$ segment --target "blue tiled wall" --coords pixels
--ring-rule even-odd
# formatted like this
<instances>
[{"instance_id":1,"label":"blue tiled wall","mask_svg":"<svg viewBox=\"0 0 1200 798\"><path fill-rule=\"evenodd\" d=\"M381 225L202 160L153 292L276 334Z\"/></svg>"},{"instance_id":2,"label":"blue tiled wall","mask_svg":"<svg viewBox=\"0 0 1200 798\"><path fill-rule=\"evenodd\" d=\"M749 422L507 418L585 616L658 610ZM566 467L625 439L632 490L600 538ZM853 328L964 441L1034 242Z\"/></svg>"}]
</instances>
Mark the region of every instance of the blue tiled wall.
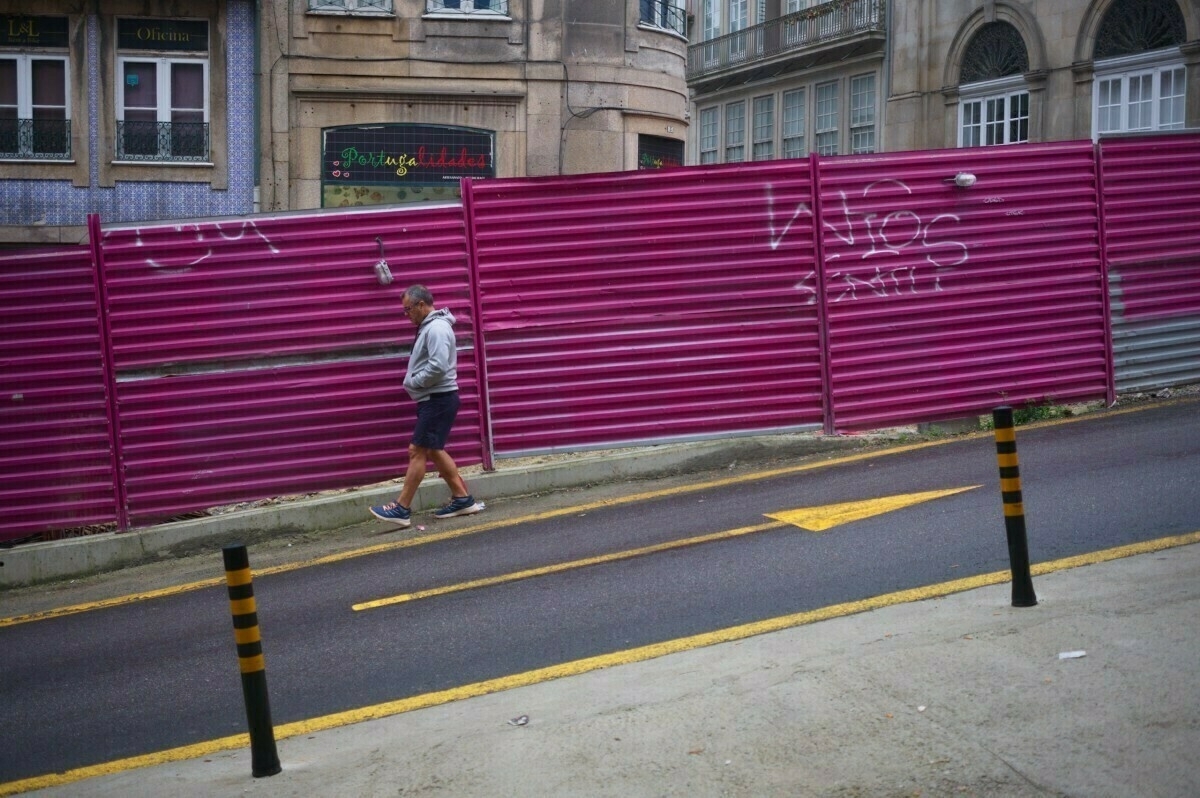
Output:
<instances>
[{"instance_id":1,"label":"blue tiled wall","mask_svg":"<svg viewBox=\"0 0 1200 798\"><path fill-rule=\"evenodd\" d=\"M208 183L154 182L118 182L115 187L99 187L99 132L96 126L101 98L98 52L99 44L99 20L90 16L87 29L89 60L87 67L90 166L90 186L74 187L70 181L46 180L0 180L0 225L85 225L88 213L99 213L102 222L117 222L247 214L253 211L255 113L253 91L246 89L254 85L254 6L252 0L228 0L228 69L226 91L227 105L228 190L212 190ZM82 114L73 114L77 125Z\"/></svg>"}]
</instances>

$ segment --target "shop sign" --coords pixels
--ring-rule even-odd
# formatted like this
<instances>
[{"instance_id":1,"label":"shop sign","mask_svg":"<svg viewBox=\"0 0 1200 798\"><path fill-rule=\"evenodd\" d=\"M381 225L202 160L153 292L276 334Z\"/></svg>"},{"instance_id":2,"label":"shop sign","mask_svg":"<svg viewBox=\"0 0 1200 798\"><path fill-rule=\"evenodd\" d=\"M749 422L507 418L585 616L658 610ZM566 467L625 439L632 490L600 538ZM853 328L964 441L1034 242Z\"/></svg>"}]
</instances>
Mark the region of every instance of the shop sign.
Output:
<instances>
[{"instance_id":1,"label":"shop sign","mask_svg":"<svg viewBox=\"0 0 1200 798\"><path fill-rule=\"evenodd\" d=\"M464 127L408 123L345 126L323 129L322 205L329 207L443 199L452 200L459 196L459 180L465 177L494 178L494 133L490 131Z\"/></svg>"},{"instance_id":2,"label":"shop sign","mask_svg":"<svg viewBox=\"0 0 1200 798\"><path fill-rule=\"evenodd\" d=\"M66 48L69 44L68 19L64 16L22 16L2 15L0 19L0 46L22 46L56 48Z\"/></svg>"},{"instance_id":3,"label":"shop sign","mask_svg":"<svg viewBox=\"0 0 1200 798\"><path fill-rule=\"evenodd\" d=\"M670 138L648 135L639 135L638 170L678 167L683 165L684 153L684 142Z\"/></svg>"},{"instance_id":4,"label":"shop sign","mask_svg":"<svg viewBox=\"0 0 1200 798\"><path fill-rule=\"evenodd\" d=\"M118 19L118 48L122 50L143 50L182 52L208 52L208 21L138 18L137 19Z\"/></svg>"}]
</instances>

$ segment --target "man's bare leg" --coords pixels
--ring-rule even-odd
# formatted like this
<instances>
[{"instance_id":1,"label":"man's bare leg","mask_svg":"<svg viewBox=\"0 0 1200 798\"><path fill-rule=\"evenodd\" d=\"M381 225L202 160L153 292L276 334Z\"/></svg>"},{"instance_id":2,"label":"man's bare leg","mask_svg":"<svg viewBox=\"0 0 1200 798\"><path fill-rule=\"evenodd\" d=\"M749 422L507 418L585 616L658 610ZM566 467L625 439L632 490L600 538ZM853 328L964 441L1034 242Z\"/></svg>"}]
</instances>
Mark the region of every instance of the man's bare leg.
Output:
<instances>
[{"instance_id":1,"label":"man's bare leg","mask_svg":"<svg viewBox=\"0 0 1200 798\"><path fill-rule=\"evenodd\" d=\"M460 498L470 495L464 480L461 476L454 461L445 449L428 450L428 457L433 462L439 473L450 489L452 498Z\"/></svg>"},{"instance_id":2,"label":"man's bare leg","mask_svg":"<svg viewBox=\"0 0 1200 798\"><path fill-rule=\"evenodd\" d=\"M409 450L409 461L400 495L397 501L404 508L411 509L414 498L427 470L427 461L434 453L428 449L410 443Z\"/></svg>"}]
</instances>

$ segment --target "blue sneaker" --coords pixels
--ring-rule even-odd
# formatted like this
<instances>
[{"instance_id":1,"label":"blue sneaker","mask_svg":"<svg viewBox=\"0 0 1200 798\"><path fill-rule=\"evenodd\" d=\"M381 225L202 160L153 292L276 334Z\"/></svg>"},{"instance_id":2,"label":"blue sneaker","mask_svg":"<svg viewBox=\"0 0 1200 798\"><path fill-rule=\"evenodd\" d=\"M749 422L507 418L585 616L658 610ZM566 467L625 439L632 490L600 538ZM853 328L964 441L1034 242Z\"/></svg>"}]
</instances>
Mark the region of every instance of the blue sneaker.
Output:
<instances>
[{"instance_id":1,"label":"blue sneaker","mask_svg":"<svg viewBox=\"0 0 1200 798\"><path fill-rule=\"evenodd\" d=\"M485 506L481 503L476 503L473 496L469 495L464 497L453 497L450 503L436 511L433 517L440 518L449 518L459 516L474 514L480 512Z\"/></svg>"},{"instance_id":2,"label":"blue sneaker","mask_svg":"<svg viewBox=\"0 0 1200 798\"><path fill-rule=\"evenodd\" d=\"M401 527L406 528L411 525L411 510L403 507L397 503L393 502L382 506L374 506L370 508L371 514L378 518L398 525Z\"/></svg>"}]
</instances>

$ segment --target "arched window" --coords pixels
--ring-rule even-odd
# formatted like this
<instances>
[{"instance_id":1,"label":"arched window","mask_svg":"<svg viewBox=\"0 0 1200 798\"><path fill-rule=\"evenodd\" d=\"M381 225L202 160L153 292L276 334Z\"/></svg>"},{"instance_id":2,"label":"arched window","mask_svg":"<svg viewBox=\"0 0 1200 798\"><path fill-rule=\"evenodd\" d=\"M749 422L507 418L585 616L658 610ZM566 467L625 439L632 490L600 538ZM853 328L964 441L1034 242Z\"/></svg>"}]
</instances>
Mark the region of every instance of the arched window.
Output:
<instances>
[{"instance_id":1,"label":"arched window","mask_svg":"<svg viewBox=\"0 0 1200 798\"><path fill-rule=\"evenodd\" d=\"M1117 0L1104 15L1097 30L1094 48L1095 78L1093 93L1093 137L1107 133L1183 129L1186 117L1186 68L1179 46L1186 41L1186 25L1176 0Z\"/></svg>"},{"instance_id":2,"label":"arched window","mask_svg":"<svg viewBox=\"0 0 1200 798\"><path fill-rule=\"evenodd\" d=\"M964 53L960 82L966 84L996 79L1028 71L1028 57L1025 44L1018 31L1011 25L1005 22L993 22L985 25L973 36Z\"/></svg>"},{"instance_id":3,"label":"arched window","mask_svg":"<svg viewBox=\"0 0 1200 798\"><path fill-rule=\"evenodd\" d=\"M998 21L982 25L965 47L960 71L959 146L963 147L1024 142L1029 139L1029 95L1023 75L1029 68L1028 52L1022 36L1014 26L1006 22Z\"/></svg>"},{"instance_id":4,"label":"arched window","mask_svg":"<svg viewBox=\"0 0 1200 798\"><path fill-rule=\"evenodd\" d=\"M1184 19L1175 0L1118 0L1105 15L1098 30L1093 58L1098 60L1134 54L1179 45L1186 41L1186 27Z\"/></svg>"}]
</instances>

